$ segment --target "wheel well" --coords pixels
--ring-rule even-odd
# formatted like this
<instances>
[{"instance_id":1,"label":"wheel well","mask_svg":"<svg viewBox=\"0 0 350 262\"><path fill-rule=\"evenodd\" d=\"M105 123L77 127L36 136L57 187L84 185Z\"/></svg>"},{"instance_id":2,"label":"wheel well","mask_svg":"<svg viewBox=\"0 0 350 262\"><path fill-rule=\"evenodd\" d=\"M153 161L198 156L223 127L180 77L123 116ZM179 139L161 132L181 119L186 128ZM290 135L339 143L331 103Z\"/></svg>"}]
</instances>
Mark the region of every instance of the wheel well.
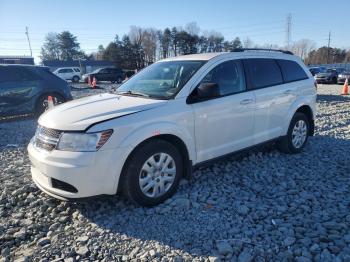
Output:
<instances>
[{"instance_id":1,"label":"wheel well","mask_svg":"<svg viewBox=\"0 0 350 262\"><path fill-rule=\"evenodd\" d=\"M48 93L44 93L40 95L36 98L34 106L34 110L37 110L38 104L39 103L41 98L44 97L52 95L60 96L63 100L65 102L67 101L65 97L59 93L57 92L46 92Z\"/></svg>"},{"instance_id":2,"label":"wheel well","mask_svg":"<svg viewBox=\"0 0 350 262\"><path fill-rule=\"evenodd\" d=\"M138 148L143 145L151 141L156 140L163 140L168 142L175 146L180 152L184 165L184 178L189 179L191 178L192 170L192 162L189 158L189 154L186 146L184 142L178 137L174 135L168 134L161 134L163 135L158 135L154 137L149 138L143 141L134 148L127 158L123 166L120 178L118 184L118 192L121 191L125 172L125 167L126 169L127 164L131 157Z\"/></svg>"},{"instance_id":3,"label":"wheel well","mask_svg":"<svg viewBox=\"0 0 350 262\"><path fill-rule=\"evenodd\" d=\"M314 127L315 129L313 115L312 110L309 106L305 105L300 107L299 107L297 111L295 112L299 112L304 114L308 119L310 125L309 134L311 136L315 135L314 134Z\"/></svg>"}]
</instances>

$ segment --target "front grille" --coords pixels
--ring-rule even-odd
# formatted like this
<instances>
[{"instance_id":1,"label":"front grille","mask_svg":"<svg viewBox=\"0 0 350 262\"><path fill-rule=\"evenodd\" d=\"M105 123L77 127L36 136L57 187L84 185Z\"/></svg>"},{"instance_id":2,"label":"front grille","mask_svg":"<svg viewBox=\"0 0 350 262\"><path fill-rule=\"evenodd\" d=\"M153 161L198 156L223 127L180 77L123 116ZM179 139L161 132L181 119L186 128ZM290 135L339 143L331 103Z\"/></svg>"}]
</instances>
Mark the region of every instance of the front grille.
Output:
<instances>
[{"instance_id":1,"label":"front grille","mask_svg":"<svg viewBox=\"0 0 350 262\"><path fill-rule=\"evenodd\" d=\"M41 128L41 134L45 136L54 138L58 139L60 135L62 132L58 130L42 127Z\"/></svg>"},{"instance_id":2,"label":"front grille","mask_svg":"<svg viewBox=\"0 0 350 262\"><path fill-rule=\"evenodd\" d=\"M48 128L38 125L35 135L34 143L36 147L47 151L51 151L55 149L59 140L60 134L61 136L62 131Z\"/></svg>"}]
</instances>

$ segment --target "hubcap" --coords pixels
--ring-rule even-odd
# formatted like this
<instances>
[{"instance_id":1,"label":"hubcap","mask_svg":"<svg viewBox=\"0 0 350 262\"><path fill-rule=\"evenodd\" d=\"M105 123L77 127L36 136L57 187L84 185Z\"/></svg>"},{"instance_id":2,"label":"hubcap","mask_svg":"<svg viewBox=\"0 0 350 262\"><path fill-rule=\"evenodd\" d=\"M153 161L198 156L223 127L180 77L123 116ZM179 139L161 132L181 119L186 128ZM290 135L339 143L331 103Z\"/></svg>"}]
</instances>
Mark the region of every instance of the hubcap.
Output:
<instances>
[{"instance_id":1,"label":"hubcap","mask_svg":"<svg viewBox=\"0 0 350 262\"><path fill-rule=\"evenodd\" d=\"M294 147L298 149L299 148L303 145L306 139L307 135L307 126L305 122L306 121L300 120L296 122L292 132L292 142Z\"/></svg>"},{"instance_id":2,"label":"hubcap","mask_svg":"<svg viewBox=\"0 0 350 262\"><path fill-rule=\"evenodd\" d=\"M152 198L159 197L165 194L170 188L174 182L176 174L176 167L174 159L169 155L165 153L158 153L153 155L148 159L146 160L141 169L139 177L139 182L140 188L144 195Z\"/></svg>"},{"instance_id":3,"label":"hubcap","mask_svg":"<svg viewBox=\"0 0 350 262\"><path fill-rule=\"evenodd\" d=\"M48 110L49 107L48 98L45 98L42 103L42 107L44 110L44 111ZM58 97L52 96L54 106L55 105L61 104L61 101L58 100L60 99L56 98Z\"/></svg>"}]
</instances>

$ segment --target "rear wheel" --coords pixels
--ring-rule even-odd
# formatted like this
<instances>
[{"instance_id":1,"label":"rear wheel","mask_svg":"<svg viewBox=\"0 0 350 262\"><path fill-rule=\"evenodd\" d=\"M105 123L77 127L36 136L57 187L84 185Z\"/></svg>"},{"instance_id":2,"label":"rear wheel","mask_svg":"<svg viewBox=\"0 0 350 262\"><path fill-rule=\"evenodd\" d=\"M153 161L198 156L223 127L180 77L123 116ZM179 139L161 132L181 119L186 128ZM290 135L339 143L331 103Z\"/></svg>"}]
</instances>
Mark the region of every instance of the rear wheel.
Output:
<instances>
[{"instance_id":1,"label":"rear wheel","mask_svg":"<svg viewBox=\"0 0 350 262\"><path fill-rule=\"evenodd\" d=\"M283 153L292 154L301 152L305 145L307 141L309 133L310 126L309 122L307 118L304 113L297 112L293 117L290 123L287 135L282 138L278 145L279 148Z\"/></svg>"},{"instance_id":2,"label":"rear wheel","mask_svg":"<svg viewBox=\"0 0 350 262\"><path fill-rule=\"evenodd\" d=\"M53 100L54 105L60 104L65 102L65 100L61 95L57 94L46 94L39 97L36 103L35 111L35 115L39 116L49 108L48 97L51 96Z\"/></svg>"},{"instance_id":3,"label":"rear wheel","mask_svg":"<svg viewBox=\"0 0 350 262\"><path fill-rule=\"evenodd\" d=\"M183 165L181 155L176 147L167 141L159 140L153 140L137 148L128 161L124 169L123 180L123 186L122 190L125 196L131 201L143 206L151 206L159 204L171 196L177 189L183 170Z\"/></svg>"},{"instance_id":4,"label":"rear wheel","mask_svg":"<svg viewBox=\"0 0 350 262\"><path fill-rule=\"evenodd\" d=\"M79 82L80 78L78 76L74 76L72 79L73 82L75 83Z\"/></svg>"},{"instance_id":5,"label":"rear wheel","mask_svg":"<svg viewBox=\"0 0 350 262\"><path fill-rule=\"evenodd\" d=\"M118 77L117 82L118 84L122 83L123 79L120 77Z\"/></svg>"}]
</instances>

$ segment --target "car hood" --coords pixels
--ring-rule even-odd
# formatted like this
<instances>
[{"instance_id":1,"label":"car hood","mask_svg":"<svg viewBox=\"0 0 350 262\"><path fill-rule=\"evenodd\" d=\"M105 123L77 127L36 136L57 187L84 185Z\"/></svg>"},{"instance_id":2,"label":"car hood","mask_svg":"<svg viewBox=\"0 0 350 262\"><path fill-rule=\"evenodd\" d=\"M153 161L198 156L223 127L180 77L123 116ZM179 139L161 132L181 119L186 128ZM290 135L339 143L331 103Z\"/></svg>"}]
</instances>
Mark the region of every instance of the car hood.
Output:
<instances>
[{"instance_id":1,"label":"car hood","mask_svg":"<svg viewBox=\"0 0 350 262\"><path fill-rule=\"evenodd\" d=\"M126 96L122 96L114 94L104 93L106 94L95 95L71 101L54 107L45 112L38 120L39 124L48 128L63 130L84 130L93 124L111 119L116 118L161 106L168 102L165 100L158 100L136 97Z\"/></svg>"},{"instance_id":2,"label":"car hood","mask_svg":"<svg viewBox=\"0 0 350 262\"><path fill-rule=\"evenodd\" d=\"M332 75L332 73L320 73L315 76L317 77L328 77Z\"/></svg>"}]
</instances>

